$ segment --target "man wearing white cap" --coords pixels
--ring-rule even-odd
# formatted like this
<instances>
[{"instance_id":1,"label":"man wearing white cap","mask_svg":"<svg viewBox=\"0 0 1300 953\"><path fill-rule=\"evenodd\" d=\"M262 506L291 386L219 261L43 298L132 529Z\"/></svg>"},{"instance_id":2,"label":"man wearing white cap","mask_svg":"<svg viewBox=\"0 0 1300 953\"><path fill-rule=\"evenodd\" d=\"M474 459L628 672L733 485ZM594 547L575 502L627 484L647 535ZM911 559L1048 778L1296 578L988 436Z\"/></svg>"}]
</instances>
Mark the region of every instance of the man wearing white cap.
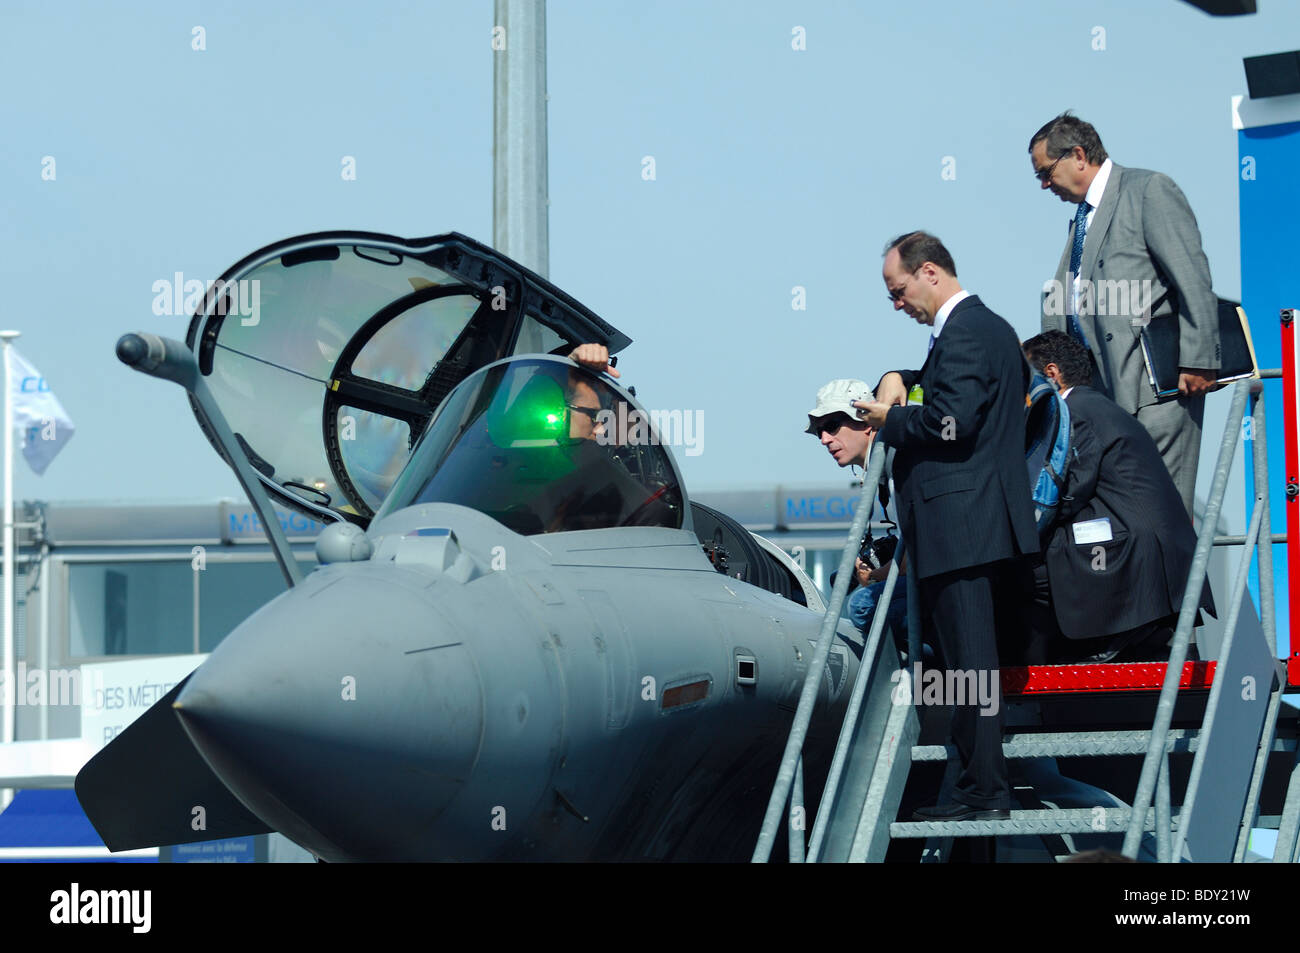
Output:
<instances>
[{"instance_id":1,"label":"man wearing white cap","mask_svg":"<svg viewBox=\"0 0 1300 953\"><path fill-rule=\"evenodd\" d=\"M806 432L817 436L840 467L851 466L864 467L876 432L869 425L857 419L852 402L856 400L868 401L873 399L871 388L863 380L839 379L827 383L818 392L816 405L808 414L809 423ZM874 569L860 558L855 561L856 588L850 593L848 601L850 618L855 627L866 633L889 570L888 562ZM901 580L896 582L886 621L896 641L906 646L906 586ZM882 502L882 515L888 520Z\"/></svg>"}]
</instances>

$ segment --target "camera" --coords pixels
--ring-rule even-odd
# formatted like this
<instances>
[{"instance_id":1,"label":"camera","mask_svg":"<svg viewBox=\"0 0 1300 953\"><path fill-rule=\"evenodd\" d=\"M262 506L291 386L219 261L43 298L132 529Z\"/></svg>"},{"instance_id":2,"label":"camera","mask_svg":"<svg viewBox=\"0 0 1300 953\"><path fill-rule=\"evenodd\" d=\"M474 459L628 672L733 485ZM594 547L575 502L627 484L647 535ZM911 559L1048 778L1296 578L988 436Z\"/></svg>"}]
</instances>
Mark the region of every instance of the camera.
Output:
<instances>
[{"instance_id":1,"label":"camera","mask_svg":"<svg viewBox=\"0 0 1300 953\"><path fill-rule=\"evenodd\" d=\"M899 540L891 534L877 539L873 538L869 525L859 546L858 558L873 571L887 565L893 559Z\"/></svg>"}]
</instances>

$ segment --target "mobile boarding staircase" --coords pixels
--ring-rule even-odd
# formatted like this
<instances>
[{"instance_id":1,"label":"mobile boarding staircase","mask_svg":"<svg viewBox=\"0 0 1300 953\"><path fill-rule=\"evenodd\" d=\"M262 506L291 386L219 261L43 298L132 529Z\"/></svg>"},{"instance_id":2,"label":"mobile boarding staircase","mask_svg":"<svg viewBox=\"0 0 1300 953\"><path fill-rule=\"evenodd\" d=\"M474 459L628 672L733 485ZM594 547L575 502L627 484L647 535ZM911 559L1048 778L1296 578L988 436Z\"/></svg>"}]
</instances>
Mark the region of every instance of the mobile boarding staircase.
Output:
<instances>
[{"instance_id":1,"label":"mobile boarding staircase","mask_svg":"<svg viewBox=\"0 0 1300 953\"><path fill-rule=\"evenodd\" d=\"M1289 666L1277 658L1271 543L1286 539L1262 529L1269 505L1264 402L1259 381L1237 381L1168 662L1001 669L1006 725L1003 748L1016 800L1032 809L1012 809L1009 820L920 823L908 820L914 807L935 797L945 802L955 771L955 751L942 744L922 744L925 725L932 740L943 740L947 730L930 709L911 704L912 676L889 637L881 638L886 612L875 611L860 667L805 848L804 776L801 752L857 552L884 466L884 449L877 441L869 461L864 486L753 857L754 862L767 862L783 827L791 862L946 860L963 855L957 838L1034 836L1043 858L1062 859L1085 846L1120 850L1129 859L1244 861L1252 828L1278 828L1274 862L1296 861L1300 801L1297 710L1281 700L1300 685L1300 658L1293 650ZM1186 662L1197 606L1213 545L1242 545L1242 556L1231 592L1217 605L1228 617L1217 661ZM1255 499L1246 536L1215 538L1232 461L1242 430L1252 437ZM1258 554L1262 625L1239 626L1253 546ZM908 573L909 659L921 658L916 583ZM877 606L888 606L899 574L895 561ZM1068 774L1065 797L1039 790L1060 781L1055 758ZM1018 840L998 841L997 860L1013 853ZM1038 790L1041 802L1017 789L1017 778ZM1260 377L1282 377L1281 371L1262 371Z\"/></svg>"}]
</instances>

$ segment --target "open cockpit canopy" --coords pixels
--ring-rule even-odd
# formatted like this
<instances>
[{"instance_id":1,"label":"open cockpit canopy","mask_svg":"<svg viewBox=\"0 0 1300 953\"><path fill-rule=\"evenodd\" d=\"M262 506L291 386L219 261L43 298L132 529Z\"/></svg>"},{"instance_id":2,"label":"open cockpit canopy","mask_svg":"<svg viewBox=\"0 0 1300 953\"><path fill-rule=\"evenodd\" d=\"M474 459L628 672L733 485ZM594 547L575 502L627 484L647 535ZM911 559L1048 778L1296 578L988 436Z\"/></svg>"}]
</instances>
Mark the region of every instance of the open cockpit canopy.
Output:
<instances>
[{"instance_id":1,"label":"open cockpit canopy","mask_svg":"<svg viewBox=\"0 0 1300 953\"><path fill-rule=\"evenodd\" d=\"M290 238L261 249L237 263L212 284L191 321L186 341L233 431L276 502L315 515L367 524L393 485L435 409L460 381L494 361L519 353L565 353L578 343L597 342L617 353L631 340L548 281L491 249L457 233L415 240L367 232L329 232ZM191 401L201 426L221 453L202 411Z\"/></svg>"}]
</instances>

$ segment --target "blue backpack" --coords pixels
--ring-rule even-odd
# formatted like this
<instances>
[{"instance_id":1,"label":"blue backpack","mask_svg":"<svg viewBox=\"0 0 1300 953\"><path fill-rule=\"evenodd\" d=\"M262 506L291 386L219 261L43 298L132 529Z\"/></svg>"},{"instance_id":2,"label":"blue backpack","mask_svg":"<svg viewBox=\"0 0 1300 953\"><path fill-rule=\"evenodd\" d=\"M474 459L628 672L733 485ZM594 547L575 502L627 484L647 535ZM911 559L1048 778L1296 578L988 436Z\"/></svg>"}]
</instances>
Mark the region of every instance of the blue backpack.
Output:
<instances>
[{"instance_id":1,"label":"blue backpack","mask_svg":"<svg viewBox=\"0 0 1300 953\"><path fill-rule=\"evenodd\" d=\"M1038 371L1032 372L1026 407L1026 459L1037 527L1041 538L1045 538L1054 523L1064 489L1066 475L1074 453L1071 443L1071 422L1068 406L1051 382Z\"/></svg>"}]
</instances>

